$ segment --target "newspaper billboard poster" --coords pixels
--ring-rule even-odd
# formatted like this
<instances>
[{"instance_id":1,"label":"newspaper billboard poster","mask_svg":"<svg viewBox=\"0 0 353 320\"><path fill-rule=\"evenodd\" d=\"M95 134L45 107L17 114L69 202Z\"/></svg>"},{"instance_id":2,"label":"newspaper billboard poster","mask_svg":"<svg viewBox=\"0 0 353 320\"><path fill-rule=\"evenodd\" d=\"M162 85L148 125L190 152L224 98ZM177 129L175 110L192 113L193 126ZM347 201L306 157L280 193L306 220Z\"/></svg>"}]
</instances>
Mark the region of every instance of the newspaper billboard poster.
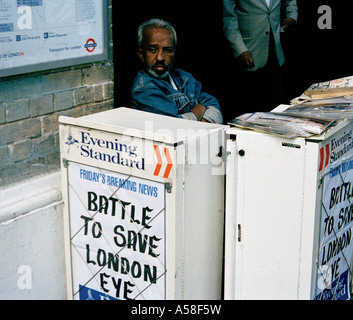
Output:
<instances>
[{"instance_id":1,"label":"newspaper billboard poster","mask_svg":"<svg viewBox=\"0 0 353 320\"><path fill-rule=\"evenodd\" d=\"M350 300L352 289L352 273L353 241L352 237L353 227L353 158L351 157L339 162L326 173L323 178L323 193L321 215L320 235L318 261L317 280L316 292L314 298L318 300Z\"/></svg>"},{"instance_id":2,"label":"newspaper billboard poster","mask_svg":"<svg viewBox=\"0 0 353 320\"><path fill-rule=\"evenodd\" d=\"M0 0L0 77L16 74L82 63L107 59L107 19L106 15L107 5L107 0Z\"/></svg>"},{"instance_id":3,"label":"newspaper billboard poster","mask_svg":"<svg viewBox=\"0 0 353 320\"><path fill-rule=\"evenodd\" d=\"M153 181L76 163L69 162L68 167L69 199L69 207L73 292L74 299L87 300L119 299L153 300L165 299L165 184Z\"/></svg>"}]
</instances>

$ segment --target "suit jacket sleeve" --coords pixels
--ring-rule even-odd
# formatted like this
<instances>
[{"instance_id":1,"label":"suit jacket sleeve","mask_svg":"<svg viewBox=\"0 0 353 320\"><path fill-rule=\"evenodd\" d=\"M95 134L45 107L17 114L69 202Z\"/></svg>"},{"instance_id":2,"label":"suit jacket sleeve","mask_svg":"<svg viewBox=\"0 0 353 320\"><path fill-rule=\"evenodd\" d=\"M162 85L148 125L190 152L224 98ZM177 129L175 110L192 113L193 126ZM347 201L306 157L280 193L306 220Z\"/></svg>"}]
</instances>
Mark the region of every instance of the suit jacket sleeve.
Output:
<instances>
[{"instance_id":1,"label":"suit jacket sleeve","mask_svg":"<svg viewBox=\"0 0 353 320\"><path fill-rule=\"evenodd\" d=\"M285 7L285 12L286 18L291 18L297 21L298 17L298 13L297 2L296 0L286 0L284 5Z\"/></svg>"},{"instance_id":2,"label":"suit jacket sleeve","mask_svg":"<svg viewBox=\"0 0 353 320\"><path fill-rule=\"evenodd\" d=\"M239 31L238 18L236 12L235 13L236 1L234 0L223 0L223 27L224 33L229 42L234 54L235 58L236 58L244 52L249 50L244 43L242 37L240 30Z\"/></svg>"}]
</instances>

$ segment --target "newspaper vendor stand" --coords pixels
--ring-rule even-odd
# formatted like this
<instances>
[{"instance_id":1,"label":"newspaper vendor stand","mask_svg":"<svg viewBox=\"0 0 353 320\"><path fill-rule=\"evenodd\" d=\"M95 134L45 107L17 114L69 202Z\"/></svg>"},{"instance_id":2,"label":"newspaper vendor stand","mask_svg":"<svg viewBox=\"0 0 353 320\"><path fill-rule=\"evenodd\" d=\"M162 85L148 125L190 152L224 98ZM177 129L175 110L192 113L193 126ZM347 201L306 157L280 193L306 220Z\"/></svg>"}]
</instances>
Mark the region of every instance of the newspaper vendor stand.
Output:
<instances>
[{"instance_id":1,"label":"newspaper vendor stand","mask_svg":"<svg viewBox=\"0 0 353 320\"><path fill-rule=\"evenodd\" d=\"M63 185L63 194L65 201L65 217L67 272L69 298L80 299L220 299L222 292L222 272L224 208L224 165L218 151L224 146L224 133L226 126L191 121L162 116L126 108L120 108L79 118L60 117L60 130Z\"/></svg>"},{"instance_id":2,"label":"newspaper vendor stand","mask_svg":"<svg viewBox=\"0 0 353 320\"><path fill-rule=\"evenodd\" d=\"M225 299L350 299L352 273L353 189L353 122L345 120L321 134L307 138L289 139L274 135L234 127L227 130L228 137L227 148L229 155L227 161L226 200L225 257Z\"/></svg>"}]
</instances>

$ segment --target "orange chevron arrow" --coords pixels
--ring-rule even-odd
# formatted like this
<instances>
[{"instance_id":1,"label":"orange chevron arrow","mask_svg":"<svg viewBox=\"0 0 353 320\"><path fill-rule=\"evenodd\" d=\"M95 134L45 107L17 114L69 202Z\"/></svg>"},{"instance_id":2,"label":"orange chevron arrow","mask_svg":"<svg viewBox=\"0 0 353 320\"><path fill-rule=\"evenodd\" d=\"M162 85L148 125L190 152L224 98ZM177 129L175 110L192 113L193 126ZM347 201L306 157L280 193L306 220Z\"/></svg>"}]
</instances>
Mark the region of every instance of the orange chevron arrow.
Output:
<instances>
[{"instance_id":1,"label":"orange chevron arrow","mask_svg":"<svg viewBox=\"0 0 353 320\"><path fill-rule=\"evenodd\" d=\"M162 165L162 159L159 149L157 145L154 145L154 149L157 157L157 164L155 168L154 175L157 176L159 175Z\"/></svg>"},{"instance_id":2,"label":"orange chevron arrow","mask_svg":"<svg viewBox=\"0 0 353 320\"><path fill-rule=\"evenodd\" d=\"M164 178L168 178L173 165L171 157L168 149L166 148L164 148L164 152L167 159L167 164L166 169L164 173Z\"/></svg>"}]
</instances>

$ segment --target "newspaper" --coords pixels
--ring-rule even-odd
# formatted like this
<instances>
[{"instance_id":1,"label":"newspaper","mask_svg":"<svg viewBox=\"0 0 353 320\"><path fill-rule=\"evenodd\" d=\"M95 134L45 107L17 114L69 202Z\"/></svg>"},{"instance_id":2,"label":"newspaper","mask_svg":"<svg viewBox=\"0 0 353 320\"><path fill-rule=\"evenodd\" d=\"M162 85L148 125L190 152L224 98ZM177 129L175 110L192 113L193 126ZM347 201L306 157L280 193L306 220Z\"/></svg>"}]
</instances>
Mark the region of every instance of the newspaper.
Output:
<instances>
[{"instance_id":1,"label":"newspaper","mask_svg":"<svg viewBox=\"0 0 353 320\"><path fill-rule=\"evenodd\" d=\"M320 99L318 100L305 102L300 104L291 106L282 112L288 114L300 114L304 116L329 119L334 120L353 119L353 96L347 96L340 98Z\"/></svg>"},{"instance_id":2,"label":"newspaper","mask_svg":"<svg viewBox=\"0 0 353 320\"><path fill-rule=\"evenodd\" d=\"M325 131L328 127L334 123L334 120L330 119L306 116L307 115L293 114L288 114L272 112L258 112L252 113L244 114L234 119L230 124L240 128L252 130L269 133L282 136L288 138L304 137L307 138L314 135L318 135Z\"/></svg>"},{"instance_id":3,"label":"newspaper","mask_svg":"<svg viewBox=\"0 0 353 320\"><path fill-rule=\"evenodd\" d=\"M337 88L342 88L353 87L353 76L348 76L350 77L346 77L328 81L313 84L305 91L318 90ZM315 100L315 98L312 98L304 93L298 97L295 98L290 101L291 105L295 105L300 104L306 102ZM353 99L352 95L349 96Z\"/></svg>"}]
</instances>

